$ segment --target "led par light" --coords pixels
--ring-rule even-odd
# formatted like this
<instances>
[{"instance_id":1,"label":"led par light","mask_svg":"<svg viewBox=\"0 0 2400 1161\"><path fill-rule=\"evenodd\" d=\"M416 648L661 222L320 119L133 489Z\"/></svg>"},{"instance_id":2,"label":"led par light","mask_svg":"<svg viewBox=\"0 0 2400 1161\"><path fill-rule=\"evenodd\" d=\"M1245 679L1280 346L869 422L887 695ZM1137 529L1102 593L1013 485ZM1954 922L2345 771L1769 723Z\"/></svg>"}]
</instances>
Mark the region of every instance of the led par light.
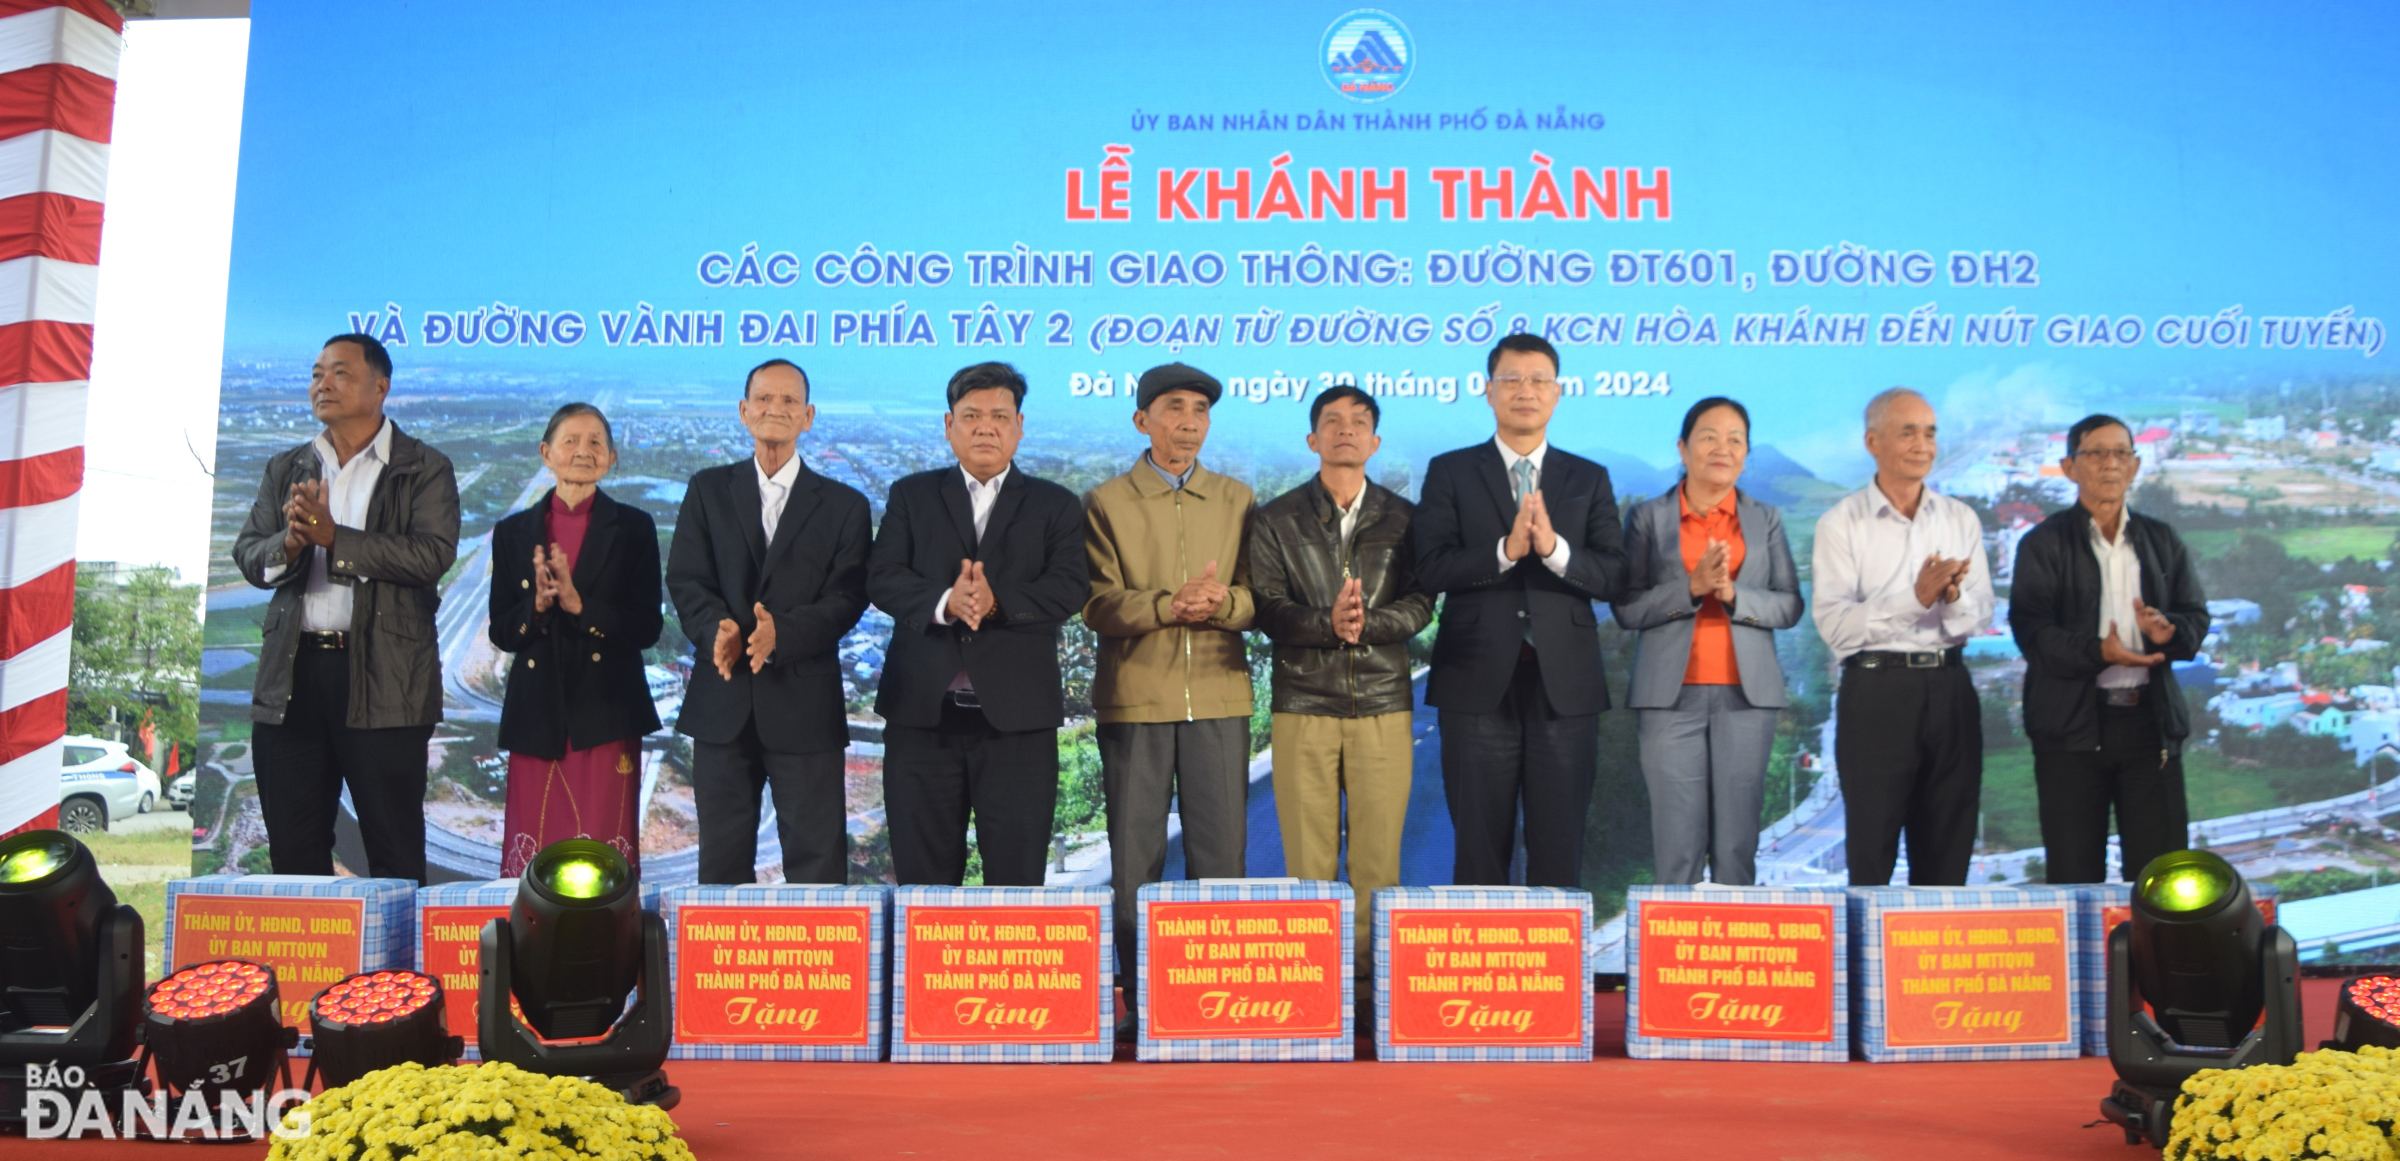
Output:
<instances>
[{"instance_id":1,"label":"led par light","mask_svg":"<svg viewBox=\"0 0 2400 1161\"><path fill-rule=\"evenodd\" d=\"M311 1002L310 1017L313 1034L310 1073L322 1077L326 1088L345 1086L368 1073L411 1061L430 1066L455 1064L463 1051L463 1038L447 1033L443 991L437 979L414 971L394 970L355 974L327 988Z\"/></svg>"},{"instance_id":2,"label":"led par light","mask_svg":"<svg viewBox=\"0 0 2400 1161\"><path fill-rule=\"evenodd\" d=\"M288 1050L296 1044L297 1032L279 1021L277 983L271 967L231 958L197 964L178 970L150 988L141 1037L159 1080L177 1099L185 1092L199 1092L213 1107L227 1091L239 1095L290 1087Z\"/></svg>"},{"instance_id":3,"label":"led par light","mask_svg":"<svg viewBox=\"0 0 2400 1161\"><path fill-rule=\"evenodd\" d=\"M134 1039L141 1010L143 922L134 908L121 904L100 876L93 856L79 840L59 830L32 830L0 840L0 1122L18 1122L25 1115L28 1066L41 1068L45 1087L124 1089L140 1076Z\"/></svg>"},{"instance_id":4,"label":"led par light","mask_svg":"<svg viewBox=\"0 0 2400 1161\"><path fill-rule=\"evenodd\" d=\"M2384 974L2358 977L2345 981L2342 987L2334 1024L2334 1037L2323 1046L2348 1051L2371 1045L2400 1050L2400 978Z\"/></svg>"},{"instance_id":5,"label":"led par light","mask_svg":"<svg viewBox=\"0 0 2400 1161\"><path fill-rule=\"evenodd\" d=\"M2243 878L2221 856L2190 850L2162 854L2142 870L2134 886L2131 918L2110 932L2107 961L2107 1024L2109 1056L2119 1078L2100 1109L2123 1128L2128 1143L2164 1146L2171 1127L2172 1104L2184 1079L2201 1070L2290 1063L2303 1048L2296 944L2282 928L2265 923Z\"/></svg>"},{"instance_id":6,"label":"led par light","mask_svg":"<svg viewBox=\"0 0 2400 1161\"><path fill-rule=\"evenodd\" d=\"M658 918L641 911L636 870L612 846L577 838L556 843L538 852L523 874L508 917L489 921L481 936L478 1042L483 1057L544 1074L584 1076L618 1090L630 1101L672 1108L680 1098L662 1070L671 1039L672 1014L665 928Z\"/></svg>"}]
</instances>

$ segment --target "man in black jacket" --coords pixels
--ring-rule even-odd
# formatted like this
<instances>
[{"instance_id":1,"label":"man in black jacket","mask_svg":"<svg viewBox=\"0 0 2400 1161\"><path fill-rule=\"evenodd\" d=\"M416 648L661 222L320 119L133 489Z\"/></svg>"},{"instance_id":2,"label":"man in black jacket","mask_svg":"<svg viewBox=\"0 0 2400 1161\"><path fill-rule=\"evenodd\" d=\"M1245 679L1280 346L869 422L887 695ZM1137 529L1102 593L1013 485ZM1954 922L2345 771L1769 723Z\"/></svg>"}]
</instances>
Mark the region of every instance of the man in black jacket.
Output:
<instances>
[{"instance_id":1,"label":"man in black jacket","mask_svg":"<svg viewBox=\"0 0 2400 1161\"><path fill-rule=\"evenodd\" d=\"M1060 629L1089 596L1081 505L1072 491L1014 469L1012 457L1023 435L1024 377L1007 363L987 362L961 369L948 383L944 428L959 465L911 475L894 484L870 559L868 594L895 622L875 707L885 720L885 799L896 878L900 884L959 885L966 869L966 831L972 813L986 886L1041 886L1057 797L1057 730L1063 719L1063 683L1058 657Z\"/></svg>"},{"instance_id":2,"label":"man in black jacket","mask_svg":"<svg viewBox=\"0 0 2400 1161\"><path fill-rule=\"evenodd\" d=\"M666 569L667 590L697 657L676 729L694 738L694 791L699 833L699 881L709 885L753 882L762 787L773 793L786 882L843 884L848 876L843 767L849 735L837 646L864 612L870 510L863 493L811 471L797 456L797 439L814 425L809 383L797 365L775 358L751 370L738 413L754 438L754 456L694 474L681 506Z\"/></svg>"},{"instance_id":3,"label":"man in black jacket","mask_svg":"<svg viewBox=\"0 0 2400 1161\"><path fill-rule=\"evenodd\" d=\"M382 343L361 333L328 339L313 369L308 395L314 417L326 426L313 441L279 452L267 465L257 498L231 555L250 584L274 590L263 621L263 641L252 709L256 783L274 873L330 875L340 793L347 783L365 847L369 875L422 881L425 866L423 809L430 735L443 710L435 618L441 579L456 557L460 509L453 465L441 452L407 435L383 414L393 366Z\"/></svg>"},{"instance_id":4,"label":"man in black jacket","mask_svg":"<svg viewBox=\"0 0 2400 1161\"><path fill-rule=\"evenodd\" d=\"M2027 533L2018 547L2010 604L2011 629L2027 663L2023 717L2033 748L2048 881L2056 885L2104 881L2111 806L2121 840L2123 877L2131 881L2153 857L2187 847L2188 818L2180 746L2189 733L2188 711L2169 663L2194 658L2209 623L2205 599L2185 545L2170 526L2130 510L2125 502L2140 465L2129 427L2111 415L2092 415L2070 427L2062 469L2078 486L2078 501Z\"/></svg>"},{"instance_id":5,"label":"man in black jacket","mask_svg":"<svg viewBox=\"0 0 2400 1161\"><path fill-rule=\"evenodd\" d=\"M1407 539L1413 505L1367 478L1365 464L1378 448L1379 406L1371 395L1347 384L1324 391L1312 402L1309 447L1320 456L1320 473L1259 509L1249 531L1250 578L1257 607L1256 625L1273 643L1273 781L1287 873L1305 879L1333 880L1342 861L1346 796L1349 880L1358 895L1356 974L1371 975L1372 892L1398 885L1400 848L1411 790L1413 695L1407 644L1431 619L1432 597L1417 587Z\"/></svg>"},{"instance_id":6,"label":"man in black jacket","mask_svg":"<svg viewBox=\"0 0 2400 1161\"><path fill-rule=\"evenodd\" d=\"M1445 595L1425 699L1438 713L1445 791L1456 835L1455 883L1506 884L1522 795L1528 885L1579 888L1585 830L1597 761L1597 714L1608 706L1593 602L1615 600L1628 574L1616 499L1605 468L1547 444L1546 428L1560 396L1556 350L1539 336L1521 333L1504 337L1487 356L1488 396L1498 429L1493 440L1437 456L1428 466L1413 526L1419 584Z\"/></svg>"}]
</instances>

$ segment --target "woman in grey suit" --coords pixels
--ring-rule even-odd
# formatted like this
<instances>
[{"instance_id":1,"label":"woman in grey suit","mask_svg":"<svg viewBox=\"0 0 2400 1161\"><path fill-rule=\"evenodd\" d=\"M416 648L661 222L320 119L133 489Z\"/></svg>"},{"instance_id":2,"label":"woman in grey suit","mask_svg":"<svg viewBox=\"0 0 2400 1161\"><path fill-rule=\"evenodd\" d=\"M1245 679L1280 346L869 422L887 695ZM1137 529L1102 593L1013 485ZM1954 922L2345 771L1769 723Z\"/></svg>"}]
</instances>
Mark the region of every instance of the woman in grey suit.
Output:
<instances>
[{"instance_id":1,"label":"woman in grey suit","mask_svg":"<svg viewBox=\"0 0 2400 1161\"><path fill-rule=\"evenodd\" d=\"M1805 609L1779 511L1736 489L1748 452L1749 421L1745 407L1730 398L1712 397L1694 404L1683 420L1678 446L1686 474L1676 489L1630 509L1623 538L1631 569L1625 594L1612 608L1619 625L1639 632L1629 702L1637 712L1640 759L1651 802L1657 883L1696 884L1707 870L1716 884L1753 884L1764 780L1784 691L1772 631L1794 625Z\"/></svg>"}]
</instances>

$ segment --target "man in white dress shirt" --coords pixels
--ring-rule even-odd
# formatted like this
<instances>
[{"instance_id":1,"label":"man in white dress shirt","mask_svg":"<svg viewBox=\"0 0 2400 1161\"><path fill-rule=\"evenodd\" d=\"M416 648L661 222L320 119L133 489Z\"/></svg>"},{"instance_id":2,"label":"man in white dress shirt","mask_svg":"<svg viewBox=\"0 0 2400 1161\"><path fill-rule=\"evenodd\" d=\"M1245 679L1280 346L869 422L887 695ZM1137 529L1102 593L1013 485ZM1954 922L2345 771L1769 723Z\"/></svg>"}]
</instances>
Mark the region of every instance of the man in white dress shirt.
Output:
<instances>
[{"instance_id":1,"label":"man in white dress shirt","mask_svg":"<svg viewBox=\"0 0 2400 1161\"><path fill-rule=\"evenodd\" d=\"M1866 409L1865 445L1878 466L1870 485L1836 503L1817 523L1813 557L1813 615L1821 636L1843 669L1837 702L1836 760L1845 804L1847 861L1851 886L1888 885L1906 832L1910 885L1962 885L1973 851L1982 772L1981 706L1963 663L1963 644L1991 623L1995 604L1979 518L1967 505L1937 493L1926 483L1937 457L1936 413L1921 394L1897 386L1875 396Z\"/></svg>"},{"instance_id":2,"label":"man in white dress shirt","mask_svg":"<svg viewBox=\"0 0 2400 1161\"><path fill-rule=\"evenodd\" d=\"M456 557L460 512L454 469L443 453L405 434L383 414L393 366L383 345L369 335L347 334L328 339L313 366L308 396L313 416L326 426L313 441L281 452L268 462L255 504L232 550L233 561L250 584L274 590L262 622L262 646L252 708L255 780L274 873L331 875L336 817L345 784L359 823L367 865L350 869L375 876L423 881L425 863L423 810L430 733L443 714L435 619L441 578Z\"/></svg>"}]
</instances>

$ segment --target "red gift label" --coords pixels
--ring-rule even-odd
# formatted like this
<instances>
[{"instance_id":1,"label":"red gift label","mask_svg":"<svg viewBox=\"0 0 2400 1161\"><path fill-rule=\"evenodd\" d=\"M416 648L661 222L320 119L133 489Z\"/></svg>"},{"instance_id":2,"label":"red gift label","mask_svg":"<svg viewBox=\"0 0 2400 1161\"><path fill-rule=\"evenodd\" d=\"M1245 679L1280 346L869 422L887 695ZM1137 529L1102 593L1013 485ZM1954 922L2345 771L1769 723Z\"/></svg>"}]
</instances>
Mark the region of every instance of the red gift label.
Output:
<instances>
[{"instance_id":1,"label":"red gift label","mask_svg":"<svg viewBox=\"0 0 2400 1161\"><path fill-rule=\"evenodd\" d=\"M1390 917L1392 1043L1396 1045L1581 1045L1584 1035L1583 990L1589 979L1583 956L1583 913L1578 909L1465 909L1393 908Z\"/></svg>"},{"instance_id":2,"label":"red gift label","mask_svg":"<svg viewBox=\"0 0 2400 1161\"><path fill-rule=\"evenodd\" d=\"M1752 903L1712 900L1638 901L1632 921L1640 925L1638 1036L1678 1039L1724 1039L1825 1042L1834 1039L1834 930L1832 905Z\"/></svg>"},{"instance_id":3,"label":"red gift label","mask_svg":"<svg viewBox=\"0 0 2400 1161\"><path fill-rule=\"evenodd\" d=\"M481 931L488 920L508 917L508 904L486 905L426 905L420 908L421 935L423 950L420 970L440 981L444 992L445 1018L449 1033L465 1037L471 1044L477 1039L480 986L479 956Z\"/></svg>"},{"instance_id":4,"label":"red gift label","mask_svg":"<svg viewBox=\"0 0 2400 1161\"><path fill-rule=\"evenodd\" d=\"M181 893L175 896L174 918L176 963L167 965L168 973L193 964L223 959L244 959L271 967L277 979L281 1023L305 1029L308 1005L320 990L362 970L364 900L357 898L327 898Z\"/></svg>"},{"instance_id":5,"label":"red gift label","mask_svg":"<svg viewBox=\"0 0 2400 1161\"><path fill-rule=\"evenodd\" d=\"M849 906L750 906L689 904L681 907L676 921L675 1038L683 1042L709 1044L860 1045L868 1044L872 919L868 908Z\"/></svg>"},{"instance_id":6,"label":"red gift label","mask_svg":"<svg viewBox=\"0 0 2400 1161\"><path fill-rule=\"evenodd\" d=\"M990 1044L1081 1042L1101 1037L1099 995L1101 909L1092 905L1004 907L911 905L905 909L906 977L902 982L906 1041L923 1044Z\"/></svg>"},{"instance_id":7,"label":"red gift label","mask_svg":"<svg viewBox=\"0 0 2400 1161\"><path fill-rule=\"evenodd\" d=\"M1343 921L1339 899L1197 901L1148 903L1149 932L1147 1034L1154 1039L1278 1039L1337 1036L1342 1032Z\"/></svg>"},{"instance_id":8,"label":"red gift label","mask_svg":"<svg viewBox=\"0 0 2400 1161\"><path fill-rule=\"evenodd\" d=\"M1893 1047L2058 1043L2073 1038L2072 1007L2068 984L2068 912L2064 906L2005 910L1895 910L1882 914L1886 1043Z\"/></svg>"}]
</instances>

